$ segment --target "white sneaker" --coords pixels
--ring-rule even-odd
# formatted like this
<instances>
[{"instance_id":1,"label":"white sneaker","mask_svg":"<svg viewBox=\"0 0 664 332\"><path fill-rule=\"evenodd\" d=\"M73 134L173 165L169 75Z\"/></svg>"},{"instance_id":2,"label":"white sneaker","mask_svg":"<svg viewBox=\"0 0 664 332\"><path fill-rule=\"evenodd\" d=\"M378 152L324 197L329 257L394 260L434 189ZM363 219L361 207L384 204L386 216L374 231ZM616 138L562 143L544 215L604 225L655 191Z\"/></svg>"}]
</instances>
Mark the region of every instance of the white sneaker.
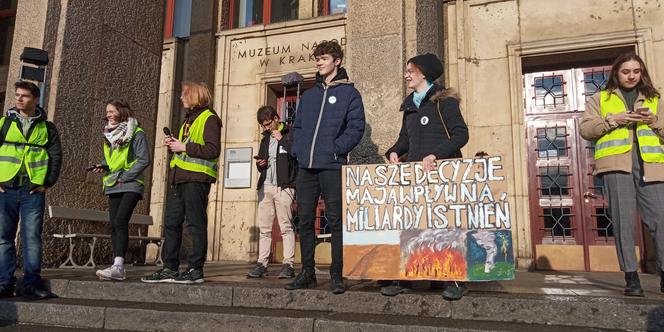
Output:
<instances>
[{"instance_id":1,"label":"white sneaker","mask_svg":"<svg viewBox=\"0 0 664 332\"><path fill-rule=\"evenodd\" d=\"M105 269L96 271L96 276L101 280L107 281L109 280L122 281L126 279L125 269L121 266L113 265Z\"/></svg>"}]
</instances>

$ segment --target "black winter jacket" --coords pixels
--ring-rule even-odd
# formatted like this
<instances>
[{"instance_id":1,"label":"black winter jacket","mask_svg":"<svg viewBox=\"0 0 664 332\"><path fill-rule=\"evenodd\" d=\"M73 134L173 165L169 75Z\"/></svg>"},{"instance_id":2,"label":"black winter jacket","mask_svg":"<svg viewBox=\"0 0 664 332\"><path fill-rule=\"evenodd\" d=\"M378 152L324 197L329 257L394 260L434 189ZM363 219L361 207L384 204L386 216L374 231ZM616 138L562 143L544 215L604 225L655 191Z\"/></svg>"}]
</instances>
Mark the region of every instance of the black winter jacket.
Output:
<instances>
[{"instance_id":1,"label":"black winter jacket","mask_svg":"<svg viewBox=\"0 0 664 332\"><path fill-rule=\"evenodd\" d=\"M55 185L59 177L62 164L62 148L59 133L55 125L47 119L46 111L40 107L37 107L37 112L40 117L33 122L28 130L28 138L31 134L36 124L45 120L48 134L48 141L45 148L49 156L47 172L44 184L44 187L49 188ZM18 112L14 107L8 111L5 121L9 120L15 123L20 130L23 131L21 121L17 118ZM4 183L0 183L0 186L7 187L11 186L11 181ZM34 189L39 186L31 183L29 189ZM0 137L0 145L4 143L5 137Z\"/></svg>"},{"instance_id":2,"label":"black winter jacket","mask_svg":"<svg viewBox=\"0 0 664 332\"><path fill-rule=\"evenodd\" d=\"M281 131L282 135L282 139L278 142L276 164L276 168L277 186L281 188L294 188L297 171L298 167L296 159L290 154L292 146L292 136L287 128L285 128ZM258 155L262 160L268 160L270 137L270 131L264 131L262 139L260 143ZM257 189L261 189L266 178L266 174L267 166L259 168L257 164L257 168L260 173L257 185Z\"/></svg>"},{"instance_id":3,"label":"black winter jacket","mask_svg":"<svg viewBox=\"0 0 664 332\"><path fill-rule=\"evenodd\" d=\"M401 157L407 154L405 160L409 162L420 161L429 154L434 154L436 159L461 158L461 148L468 142L469 136L467 127L460 111L458 97L450 90L444 90L434 84L423 99L418 110L413 101L413 93L406 97L402 104L400 109L403 113L402 125L398 140L386 153L388 160L391 153L395 152ZM441 118L445 121L450 136L446 134Z\"/></svg>"},{"instance_id":4,"label":"black winter jacket","mask_svg":"<svg viewBox=\"0 0 664 332\"><path fill-rule=\"evenodd\" d=\"M317 74L317 84L302 95L297 112L294 125L294 139L292 153L297 159L300 168L315 169L339 169L348 162L348 155L362 139L365 128L365 119L363 103L359 92L348 79L347 73L344 68L339 68L336 77L326 86L324 79Z\"/></svg>"}]
</instances>

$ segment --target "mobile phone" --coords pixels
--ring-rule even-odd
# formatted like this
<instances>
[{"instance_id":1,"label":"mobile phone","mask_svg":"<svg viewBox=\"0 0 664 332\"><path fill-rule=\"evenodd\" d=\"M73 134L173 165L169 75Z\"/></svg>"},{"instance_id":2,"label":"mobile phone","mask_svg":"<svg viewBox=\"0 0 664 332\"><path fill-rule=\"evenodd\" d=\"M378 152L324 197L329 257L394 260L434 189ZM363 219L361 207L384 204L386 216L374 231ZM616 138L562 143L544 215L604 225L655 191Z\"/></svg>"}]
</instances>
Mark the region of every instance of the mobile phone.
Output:
<instances>
[{"instance_id":1,"label":"mobile phone","mask_svg":"<svg viewBox=\"0 0 664 332\"><path fill-rule=\"evenodd\" d=\"M257 155L253 156L253 158L257 160L261 160L262 158Z\"/></svg>"},{"instance_id":2,"label":"mobile phone","mask_svg":"<svg viewBox=\"0 0 664 332\"><path fill-rule=\"evenodd\" d=\"M172 134L170 130L171 129L167 127L163 127L163 131L166 136L169 137L167 136L172 136Z\"/></svg>"},{"instance_id":3,"label":"mobile phone","mask_svg":"<svg viewBox=\"0 0 664 332\"><path fill-rule=\"evenodd\" d=\"M88 172L92 171L97 168L101 168L106 171L110 171L109 170L108 166L104 165L92 165L86 169L86 172Z\"/></svg>"},{"instance_id":4,"label":"mobile phone","mask_svg":"<svg viewBox=\"0 0 664 332\"><path fill-rule=\"evenodd\" d=\"M647 107L643 107L636 109L636 112L642 114L646 114L650 112L650 109Z\"/></svg>"}]
</instances>

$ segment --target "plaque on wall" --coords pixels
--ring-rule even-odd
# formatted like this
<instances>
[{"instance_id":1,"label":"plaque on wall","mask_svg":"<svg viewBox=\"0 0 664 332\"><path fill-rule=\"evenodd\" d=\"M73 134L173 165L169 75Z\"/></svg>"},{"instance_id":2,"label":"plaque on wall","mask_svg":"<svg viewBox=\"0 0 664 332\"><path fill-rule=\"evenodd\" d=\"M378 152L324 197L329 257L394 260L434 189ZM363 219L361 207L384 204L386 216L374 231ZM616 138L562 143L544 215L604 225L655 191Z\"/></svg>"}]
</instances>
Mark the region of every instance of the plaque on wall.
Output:
<instances>
[{"instance_id":1,"label":"plaque on wall","mask_svg":"<svg viewBox=\"0 0 664 332\"><path fill-rule=\"evenodd\" d=\"M252 147L247 147L245 148L227 148L225 152L225 157L226 159L224 173L224 188L247 188L251 187L252 151Z\"/></svg>"}]
</instances>

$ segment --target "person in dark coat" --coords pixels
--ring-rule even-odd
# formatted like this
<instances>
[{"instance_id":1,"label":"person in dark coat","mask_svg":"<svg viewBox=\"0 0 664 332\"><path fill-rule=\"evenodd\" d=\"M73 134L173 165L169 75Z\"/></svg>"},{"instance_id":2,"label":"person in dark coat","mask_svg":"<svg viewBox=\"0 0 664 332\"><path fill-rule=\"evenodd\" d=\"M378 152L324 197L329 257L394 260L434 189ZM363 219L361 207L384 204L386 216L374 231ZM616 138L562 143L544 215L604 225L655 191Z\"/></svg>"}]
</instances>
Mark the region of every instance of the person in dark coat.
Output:
<instances>
[{"instance_id":1,"label":"person in dark coat","mask_svg":"<svg viewBox=\"0 0 664 332\"><path fill-rule=\"evenodd\" d=\"M409 88L415 90L403 100L400 110L402 114L402 125L397 142L385 153L390 163L422 161L424 169L428 171L435 169L435 160L461 157L461 149L469 140L468 130L459 108L459 98L452 89L447 89L434 82L443 74L443 65L435 55L428 53L412 57L407 63L404 77ZM457 300L461 298L467 289L464 283L457 282L447 282L444 286L443 298L450 300ZM405 281L398 281L382 288L381 293L387 296L391 296L410 291L410 283Z\"/></svg>"},{"instance_id":2,"label":"person in dark coat","mask_svg":"<svg viewBox=\"0 0 664 332\"><path fill-rule=\"evenodd\" d=\"M297 112L294 127L294 140L292 154L298 159L299 167L296 181L301 251L303 269L293 282L285 287L290 290L315 287L317 283L314 267L315 238L314 227L318 197L322 193L325 204L325 211L331 236L331 249L332 263L330 268L331 282L330 292L337 294L345 292L345 286L342 279L343 254L342 241L342 200L341 167L348 163L348 154L361 140L365 127L365 117L361 95L349 80L345 69L340 67L343 56L342 48L336 41L323 41L314 50L318 72L316 85L302 95Z\"/></svg>"},{"instance_id":3,"label":"person in dark coat","mask_svg":"<svg viewBox=\"0 0 664 332\"><path fill-rule=\"evenodd\" d=\"M289 133L289 129L280 119L276 110L271 106L261 106L257 113L257 120L263 129L262 137L256 158L256 166L260 174L257 185L258 195L257 222L259 230L259 252L255 268L248 272L247 276L253 278L261 278L268 273L268 262L272 246L272 230L275 219L277 220L281 233L283 248L283 257L282 268L278 275L280 279L291 278L295 276L293 266L295 259L295 234L292 223L292 211L291 206L295 196L295 177L297 173L297 162L290 152L292 145L292 137Z\"/></svg>"}]
</instances>

